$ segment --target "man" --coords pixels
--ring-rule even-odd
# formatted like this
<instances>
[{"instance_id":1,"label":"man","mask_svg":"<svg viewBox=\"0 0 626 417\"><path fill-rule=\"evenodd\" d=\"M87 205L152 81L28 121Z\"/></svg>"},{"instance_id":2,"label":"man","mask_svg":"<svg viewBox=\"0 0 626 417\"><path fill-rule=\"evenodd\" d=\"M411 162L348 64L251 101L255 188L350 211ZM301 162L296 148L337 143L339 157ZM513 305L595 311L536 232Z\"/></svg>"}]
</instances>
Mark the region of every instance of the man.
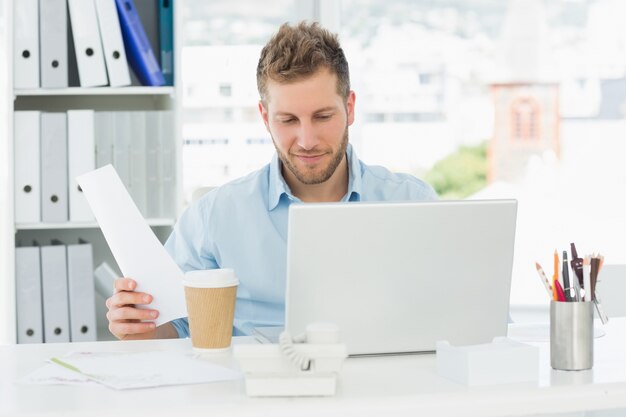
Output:
<instances>
[{"instance_id":1,"label":"man","mask_svg":"<svg viewBox=\"0 0 626 417\"><path fill-rule=\"evenodd\" d=\"M179 220L165 246L183 271L229 267L234 269L239 279L233 334L249 334L255 326L283 325L284 319L287 223L289 205L308 202L432 200L437 195L427 184L410 175L393 173L381 167L369 166L359 161L348 142L348 128L354 121L355 93L350 90L348 64L336 36L317 25L303 22L296 26L282 25L277 33L262 50L257 69L257 82L260 95L259 112L276 148L276 154L270 164L253 173L213 190L188 208ZM156 310L134 308L138 304L148 304L153 300L149 294L133 292L136 284L131 278L121 278L115 281L115 294L107 300L109 329L118 339L134 339L180 337L188 336L187 319L179 319L156 328L152 321L159 315Z\"/></svg>"}]
</instances>

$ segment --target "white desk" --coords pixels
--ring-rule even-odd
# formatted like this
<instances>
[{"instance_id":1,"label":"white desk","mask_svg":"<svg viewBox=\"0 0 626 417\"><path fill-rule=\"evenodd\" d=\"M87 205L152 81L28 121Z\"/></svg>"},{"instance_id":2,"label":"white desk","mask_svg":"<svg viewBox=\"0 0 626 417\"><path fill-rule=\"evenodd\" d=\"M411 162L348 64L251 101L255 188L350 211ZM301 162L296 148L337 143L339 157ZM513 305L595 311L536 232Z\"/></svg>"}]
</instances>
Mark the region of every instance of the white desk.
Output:
<instances>
[{"instance_id":1,"label":"white desk","mask_svg":"<svg viewBox=\"0 0 626 417\"><path fill-rule=\"evenodd\" d=\"M539 384L519 384L468 388L437 376L434 354L385 357L351 358L346 361L342 370L337 396L327 398L247 398L242 381L125 391L115 391L101 386L63 386L17 385L15 381L43 364L46 358L76 350L105 351L137 351L167 349L190 349L190 340L172 340L70 344L22 345L0 347L0 415L23 416L111 416L141 415L158 416L327 416L455 416L520 416L533 414L626 408L626 318L612 320L605 328L606 336L595 340L595 362L593 370L578 372L552 371L549 366L549 345L545 342L535 344L541 347L541 375ZM232 358L225 356L217 362L233 365Z\"/></svg>"}]
</instances>

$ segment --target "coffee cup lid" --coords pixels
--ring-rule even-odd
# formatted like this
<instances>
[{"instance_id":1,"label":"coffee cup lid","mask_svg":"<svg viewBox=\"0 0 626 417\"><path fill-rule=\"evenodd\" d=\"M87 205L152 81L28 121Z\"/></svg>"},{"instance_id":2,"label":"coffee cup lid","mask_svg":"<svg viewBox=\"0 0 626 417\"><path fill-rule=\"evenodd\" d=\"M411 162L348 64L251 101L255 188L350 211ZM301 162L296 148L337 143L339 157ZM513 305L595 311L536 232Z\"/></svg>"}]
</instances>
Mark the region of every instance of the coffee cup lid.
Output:
<instances>
[{"instance_id":1,"label":"coffee cup lid","mask_svg":"<svg viewBox=\"0 0 626 417\"><path fill-rule=\"evenodd\" d=\"M197 288L219 288L236 286L240 283L235 274L233 269L229 268L223 268L221 269L197 270L185 272L183 279L183 283L185 286Z\"/></svg>"}]
</instances>

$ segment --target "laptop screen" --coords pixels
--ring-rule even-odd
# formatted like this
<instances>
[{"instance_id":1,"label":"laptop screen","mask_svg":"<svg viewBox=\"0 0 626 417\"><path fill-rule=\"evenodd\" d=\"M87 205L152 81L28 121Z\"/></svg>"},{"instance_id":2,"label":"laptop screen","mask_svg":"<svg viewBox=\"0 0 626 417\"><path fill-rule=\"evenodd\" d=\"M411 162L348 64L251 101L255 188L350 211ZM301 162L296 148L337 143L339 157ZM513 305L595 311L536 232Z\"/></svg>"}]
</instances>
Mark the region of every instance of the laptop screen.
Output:
<instances>
[{"instance_id":1,"label":"laptop screen","mask_svg":"<svg viewBox=\"0 0 626 417\"><path fill-rule=\"evenodd\" d=\"M310 322L331 322L339 325L341 340L346 343L350 354L372 354L434 350L436 341L446 340L454 344L470 344L490 342L494 336L506 336L517 205L516 200L408 202L390 203L323 203L294 205L290 206L287 258L286 327L293 334L301 334Z\"/></svg>"}]
</instances>

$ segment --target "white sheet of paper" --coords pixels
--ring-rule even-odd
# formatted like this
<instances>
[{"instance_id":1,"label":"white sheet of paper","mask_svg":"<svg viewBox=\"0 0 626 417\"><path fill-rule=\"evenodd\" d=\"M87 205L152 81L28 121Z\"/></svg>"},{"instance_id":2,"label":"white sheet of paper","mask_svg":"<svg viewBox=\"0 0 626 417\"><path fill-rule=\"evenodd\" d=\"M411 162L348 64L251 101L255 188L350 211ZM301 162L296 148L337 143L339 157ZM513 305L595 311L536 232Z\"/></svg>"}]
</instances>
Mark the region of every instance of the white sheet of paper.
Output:
<instances>
[{"instance_id":1,"label":"white sheet of paper","mask_svg":"<svg viewBox=\"0 0 626 417\"><path fill-rule=\"evenodd\" d=\"M205 383L240 379L244 375L240 372L196 358L192 352L152 351L153 352L118 353L76 352L60 358L55 358L64 365L54 364L65 371L67 365L73 367L75 372L101 384L116 389L131 389L175 385Z\"/></svg>"},{"instance_id":2,"label":"white sheet of paper","mask_svg":"<svg viewBox=\"0 0 626 417\"><path fill-rule=\"evenodd\" d=\"M53 363L48 363L26 375L17 381L19 383L33 385L97 385L97 383L84 375L59 366Z\"/></svg>"},{"instance_id":3,"label":"white sheet of paper","mask_svg":"<svg viewBox=\"0 0 626 417\"><path fill-rule=\"evenodd\" d=\"M145 307L159 310L159 317L154 321L159 325L187 315L182 281L183 273L154 234L129 195L113 166L106 166L82 175L76 178L87 200L109 246L124 276L134 279L137 283L136 291L150 293L153 297L153 302Z\"/></svg>"}]
</instances>

